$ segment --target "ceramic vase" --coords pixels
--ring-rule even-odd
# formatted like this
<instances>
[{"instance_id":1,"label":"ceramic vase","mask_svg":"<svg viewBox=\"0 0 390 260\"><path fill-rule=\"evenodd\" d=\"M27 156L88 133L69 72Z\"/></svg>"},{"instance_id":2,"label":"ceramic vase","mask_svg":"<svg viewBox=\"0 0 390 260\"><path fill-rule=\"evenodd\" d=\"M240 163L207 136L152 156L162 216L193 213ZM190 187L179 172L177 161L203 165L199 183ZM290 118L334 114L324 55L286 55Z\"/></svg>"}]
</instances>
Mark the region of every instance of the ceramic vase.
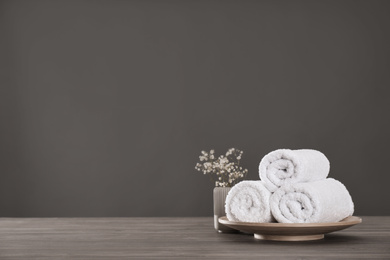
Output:
<instances>
[{"instance_id":1,"label":"ceramic vase","mask_svg":"<svg viewBox=\"0 0 390 260\"><path fill-rule=\"evenodd\" d=\"M228 233L235 232L237 231L224 225L218 222L218 218L226 215L225 210L225 203L226 197L231 188L232 187L215 187L213 191L214 215L214 228L219 232L223 232Z\"/></svg>"}]
</instances>

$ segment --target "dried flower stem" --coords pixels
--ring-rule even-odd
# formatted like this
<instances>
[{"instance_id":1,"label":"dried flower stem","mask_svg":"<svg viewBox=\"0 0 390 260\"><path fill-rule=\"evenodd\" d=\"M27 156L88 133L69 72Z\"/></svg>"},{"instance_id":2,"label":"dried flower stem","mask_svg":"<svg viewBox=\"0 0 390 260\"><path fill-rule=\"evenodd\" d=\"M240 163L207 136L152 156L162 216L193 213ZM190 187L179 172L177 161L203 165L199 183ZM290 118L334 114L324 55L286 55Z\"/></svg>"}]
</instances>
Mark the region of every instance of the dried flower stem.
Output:
<instances>
[{"instance_id":1,"label":"dried flower stem","mask_svg":"<svg viewBox=\"0 0 390 260\"><path fill-rule=\"evenodd\" d=\"M209 154L203 150L199 158L201 162L196 164L195 169L202 172L205 174L209 175L210 179L215 182L215 187L232 187L238 182L246 176L248 170L240 167L240 161L242 157L243 152L235 148L231 148L225 154L215 158L214 150L210 150Z\"/></svg>"}]
</instances>

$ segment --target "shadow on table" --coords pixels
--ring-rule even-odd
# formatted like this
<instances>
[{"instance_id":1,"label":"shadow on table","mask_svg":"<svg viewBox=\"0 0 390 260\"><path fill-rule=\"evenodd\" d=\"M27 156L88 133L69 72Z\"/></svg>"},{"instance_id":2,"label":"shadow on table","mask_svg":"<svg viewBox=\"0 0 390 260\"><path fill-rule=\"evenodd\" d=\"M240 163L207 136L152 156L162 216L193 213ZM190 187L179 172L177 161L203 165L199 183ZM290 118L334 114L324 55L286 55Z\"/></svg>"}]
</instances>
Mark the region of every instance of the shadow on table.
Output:
<instances>
[{"instance_id":1,"label":"shadow on table","mask_svg":"<svg viewBox=\"0 0 390 260\"><path fill-rule=\"evenodd\" d=\"M339 234L326 234L324 239L319 240L307 241L280 241L260 240L253 238L253 234L245 233L224 233L219 235L231 242L238 243L244 243L246 244L252 242L256 243L273 244L285 244L298 245L319 244L323 245L340 244L340 243L347 244L353 244L360 241L362 241L365 239L363 237L355 235Z\"/></svg>"}]
</instances>

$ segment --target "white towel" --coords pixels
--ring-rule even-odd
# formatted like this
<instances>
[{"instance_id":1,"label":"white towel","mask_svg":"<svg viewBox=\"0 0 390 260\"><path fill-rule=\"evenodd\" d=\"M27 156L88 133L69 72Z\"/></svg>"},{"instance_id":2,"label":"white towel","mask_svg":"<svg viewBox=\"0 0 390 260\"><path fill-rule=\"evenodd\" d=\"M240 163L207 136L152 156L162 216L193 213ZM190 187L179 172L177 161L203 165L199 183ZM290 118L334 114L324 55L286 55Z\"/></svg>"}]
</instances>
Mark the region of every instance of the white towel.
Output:
<instances>
[{"instance_id":1,"label":"white towel","mask_svg":"<svg viewBox=\"0 0 390 260\"><path fill-rule=\"evenodd\" d=\"M271 193L264 185L262 181L242 181L235 185L229 192L226 199L225 205L225 209L227 217L230 221L251 222L260 223L273 221L270 209L269 200Z\"/></svg>"},{"instance_id":2,"label":"white towel","mask_svg":"<svg viewBox=\"0 0 390 260\"><path fill-rule=\"evenodd\" d=\"M278 188L286 184L293 183L313 181L325 179L329 173L330 165L329 161L324 154L316 150L304 149L298 150L281 149L271 152L263 157L259 165L259 171L260 179L265 182L268 189L273 192Z\"/></svg>"},{"instance_id":3,"label":"white towel","mask_svg":"<svg viewBox=\"0 0 390 260\"><path fill-rule=\"evenodd\" d=\"M278 222L285 223L309 223L332 222L337 222L353 214L354 206L351 196L345 186L340 182L334 179L330 178L324 180L306 183L302 183L290 184L283 186L273 193L270 199L270 206L273 215Z\"/></svg>"}]
</instances>

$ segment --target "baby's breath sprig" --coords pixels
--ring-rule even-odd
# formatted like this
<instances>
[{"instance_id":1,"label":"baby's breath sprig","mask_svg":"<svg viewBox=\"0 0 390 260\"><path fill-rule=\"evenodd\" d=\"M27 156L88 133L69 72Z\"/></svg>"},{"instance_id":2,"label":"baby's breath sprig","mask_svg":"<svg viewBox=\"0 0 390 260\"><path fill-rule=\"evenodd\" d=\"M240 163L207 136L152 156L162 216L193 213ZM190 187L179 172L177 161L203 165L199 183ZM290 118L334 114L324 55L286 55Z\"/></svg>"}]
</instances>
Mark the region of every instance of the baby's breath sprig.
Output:
<instances>
[{"instance_id":1,"label":"baby's breath sprig","mask_svg":"<svg viewBox=\"0 0 390 260\"><path fill-rule=\"evenodd\" d=\"M215 156L215 150L210 150L209 152L201 151L201 155L199 157L200 163L196 163L195 169L202 172L210 176L211 180L214 182L216 187L232 187L247 175L248 169L243 169L240 165L240 161L242 157L243 152L240 150L234 148L230 148L225 154L218 157Z\"/></svg>"}]
</instances>

